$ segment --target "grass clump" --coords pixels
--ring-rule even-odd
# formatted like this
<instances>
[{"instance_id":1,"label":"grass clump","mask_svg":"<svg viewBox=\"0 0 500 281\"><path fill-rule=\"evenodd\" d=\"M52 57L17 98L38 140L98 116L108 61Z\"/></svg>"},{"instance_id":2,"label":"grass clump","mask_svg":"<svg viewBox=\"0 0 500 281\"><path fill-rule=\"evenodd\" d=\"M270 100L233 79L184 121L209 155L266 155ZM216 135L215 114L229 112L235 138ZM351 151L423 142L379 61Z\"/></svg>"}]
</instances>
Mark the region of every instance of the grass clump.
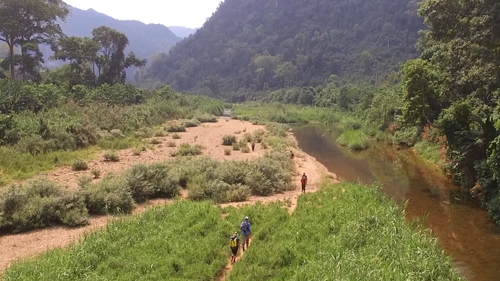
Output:
<instances>
[{"instance_id":1,"label":"grass clump","mask_svg":"<svg viewBox=\"0 0 500 281\"><path fill-rule=\"evenodd\" d=\"M231 155L231 149L227 148L225 149L224 150L224 155L228 156Z\"/></svg>"},{"instance_id":2,"label":"grass clump","mask_svg":"<svg viewBox=\"0 0 500 281\"><path fill-rule=\"evenodd\" d=\"M246 145L244 146L240 148L242 149L240 149L242 153L250 153L250 148Z\"/></svg>"},{"instance_id":3,"label":"grass clump","mask_svg":"<svg viewBox=\"0 0 500 281\"><path fill-rule=\"evenodd\" d=\"M445 161L441 155L442 147L440 144L431 143L426 141L420 141L415 144L413 148L417 153L425 159L439 166L443 165Z\"/></svg>"},{"instance_id":4,"label":"grass clump","mask_svg":"<svg viewBox=\"0 0 500 281\"><path fill-rule=\"evenodd\" d=\"M187 128L192 127L196 127L200 125L202 123L199 120L195 119L190 119L182 121L182 125L186 127Z\"/></svg>"},{"instance_id":5,"label":"grass clump","mask_svg":"<svg viewBox=\"0 0 500 281\"><path fill-rule=\"evenodd\" d=\"M185 125L181 124L171 124L166 128L167 132L185 132L186 130L186 129Z\"/></svg>"},{"instance_id":6,"label":"grass clump","mask_svg":"<svg viewBox=\"0 0 500 281\"><path fill-rule=\"evenodd\" d=\"M181 139L181 136L179 134L175 133L172 135L172 139Z\"/></svg>"},{"instance_id":7,"label":"grass clump","mask_svg":"<svg viewBox=\"0 0 500 281\"><path fill-rule=\"evenodd\" d=\"M12 186L5 192L0 195L0 232L12 232L16 233L29 230L47 227L55 225L80 226L88 223L88 213L83 198L76 193L64 190L64 188L52 182L41 180L27 183L23 185L16 185Z\"/></svg>"},{"instance_id":8,"label":"grass clump","mask_svg":"<svg viewBox=\"0 0 500 281\"><path fill-rule=\"evenodd\" d=\"M155 138L150 140L150 144L155 145L161 144L163 142L159 139Z\"/></svg>"},{"instance_id":9,"label":"grass clump","mask_svg":"<svg viewBox=\"0 0 500 281\"><path fill-rule=\"evenodd\" d=\"M166 147L176 147L176 145L175 141L169 140L171 141L168 141L166 145L168 146Z\"/></svg>"},{"instance_id":10,"label":"grass clump","mask_svg":"<svg viewBox=\"0 0 500 281\"><path fill-rule=\"evenodd\" d=\"M72 164L72 170L75 171L84 171L88 169L88 166L85 160L81 159L76 159Z\"/></svg>"},{"instance_id":11,"label":"grass clump","mask_svg":"<svg viewBox=\"0 0 500 281\"><path fill-rule=\"evenodd\" d=\"M405 222L404 211L397 207L394 201L386 199L376 188L350 183L342 183L324 187L318 192L299 196L297 207L293 215L287 216L276 211L274 215L281 218L276 225L254 234L252 245L244 256L234 267L227 280L244 280L251 271L253 280L268 280L272 269L272 280L366 280L367 276L372 280L463 280L453 266L452 260L439 248L435 239L418 227L412 227ZM293 230L283 232L283 228Z\"/></svg>"},{"instance_id":12,"label":"grass clump","mask_svg":"<svg viewBox=\"0 0 500 281\"><path fill-rule=\"evenodd\" d=\"M126 172L123 176L126 184L125 185L130 192L132 197L138 204L152 198L171 198L177 195L179 190L179 180L177 176L171 172L170 167L164 163L150 165L140 164L134 166Z\"/></svg>"},{"instance_id":13,"label":"grass clump","mask_svg":"<svg viewBox=\"0 0 500 281\"><path fill-rule=\"evenodd\" d=\"M101 171L99 169L95 168L94 167L91 171L91 175L92 175L94 179L96 179L100 178L101 174Z\"/></svg>"},{"instance_id":14,"label":"grass clump","mask_svg":"<svg viewBox=\"0 0 500 281\"><path fill-rule=\"evenodd\" d=\"M112 162L118 162L120 160L118 154L117 155L116 151L106 151L103 156L105 161Z\"/></svg>"},{"instance_id":15,"label":"grass clump","mask_svg":"<svg viewBox=\"0 0 500 281\"><path fill-rule=\"evenodd\" d=\"M342 133L337 140L342 146L345 146L352 150L362 150L368 148L370 145L370 141L368 137L367 137L365 133L359 130L347 130Z\"/></svg>"},{"instance_id":16,"label":"grass clump","mask_svg":"<svg viewBox=\"0 0 500 281\"><path fill-rule=\"evenodd\" d=\"M232 144L236 142L236 136L232 135L227 135L223 136L223 139L222 144L227 146L231 146Z\"/></svg>"},{"instance_id":17,"label":"grass clump","mask_svg":"<svg viewBox=\"0 0 500 281\"><path fill-rule=\"evenodd\" d=\"M192 156L201 155L202 153L202 147L199 145L195 145L191 146L191 145L187 143L182 143L177 151L173 151L171 152L171 156L175 157L178 156Z\"/></svg>"},{"instance_id":18,"label":"grass clump","mask_svg":"<svg viewBox=\"0 0 500 281\"><path fill-rule=\"evenodd\" d=\"M83 277L90 280L213 280L227 263L228 253L227 240L235 225L243 214L233 215L231 221L221 219L222 210L207 203L200 203L185 201L178 201L165 207L148 210L142 215L113 222L104 229L87 235L81 243L73 244L67 248L51 250L39 258L15 264L5 272L5 277L10 280L42 281L61 280L61 275L66 280L77 280Z\"/></svg>"},{"instance_id":19,"label":"grass clump","mask_svg":"<svg viewBox=\"0 0 500 281\"><path fill-rule=\"evenodd\" d=\"M217 116L210 114L201 114L196 117L197 120L202 123L214 123L218 122L218 118L219 119Z\"/></svg>"}]
</instances>

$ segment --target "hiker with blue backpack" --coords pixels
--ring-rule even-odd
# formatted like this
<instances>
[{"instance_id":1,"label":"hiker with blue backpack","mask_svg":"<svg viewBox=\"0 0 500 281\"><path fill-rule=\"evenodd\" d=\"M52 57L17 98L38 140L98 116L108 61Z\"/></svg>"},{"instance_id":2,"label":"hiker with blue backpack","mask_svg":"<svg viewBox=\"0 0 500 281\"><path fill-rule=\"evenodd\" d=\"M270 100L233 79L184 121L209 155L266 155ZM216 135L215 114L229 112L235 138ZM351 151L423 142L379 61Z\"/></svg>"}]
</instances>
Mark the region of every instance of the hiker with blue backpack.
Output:
<instances>
[{"instance_id":1,"label":"hiker with blue backpack","mask_svg":"<svg viewBox=\"0 0 500 281\"><path fill-rule=\"evenodd\" d=\"M242 244L242 248L244 252L245 250L245 246L246 244L246 249L248 249L250 236L251 234L251 226L249 221L248 216L246 216L240 225L240 228L243 240Z\"/></svg>"}]
</instances>

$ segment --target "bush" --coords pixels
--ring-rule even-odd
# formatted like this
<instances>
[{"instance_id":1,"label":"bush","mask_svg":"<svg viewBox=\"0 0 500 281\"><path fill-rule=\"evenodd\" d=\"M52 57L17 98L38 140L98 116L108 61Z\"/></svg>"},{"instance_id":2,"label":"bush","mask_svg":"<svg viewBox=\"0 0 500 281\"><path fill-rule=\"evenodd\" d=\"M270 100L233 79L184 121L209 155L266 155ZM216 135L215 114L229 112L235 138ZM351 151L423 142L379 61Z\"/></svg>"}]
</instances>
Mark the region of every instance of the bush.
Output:
<instances>
[{"instance_id":1,"label":"bush","mask_svg":"<svg viewBox=\"0 0 500 281\"><path fill-rule=\"evenodd\" d=\"M199 120L195 119L191 119L187 120L184 120L181 124L187 128L192 127L196 127L200 125L202 123Z\"/></svg>"},{"instance_id":2,"label":"bush","mask_svg":"<svg viewBox=\"0 0 500 281\"><path fill-rule=\"evenodd\" d=\"M183 145L182 143L177 151L175 151L171 152L171 156L175 157L176 156L192 156L201 155L202 153L202 148L200 145L196 145L192 146L191 145L187 143L183 143Z\"/></svg>"},{"instance_id":3,"label":"bush","mask_svg":"<svg viewBox=\"0 0 500 281\"><path fill-rule=\"evenodd\" d=\"M231 146L232 144L236 142L236 136L232 135L225 135L224 137L223 135L223 140L222 144L227 146Z\"/></svg>"},{"instance_id":4,"label":"bush","mask_svg":"<svg viewBox=\"0 0 500 281\"><path fill-rule=\"evenodd\" d=\"M350 131L358 130L362 127L361 123L359 121L351 119L347 119L343 120L340 121L342 121L343 129L346 130L352 130Z\"/></svg>"},{"instance_id":5,"label":"bush","mask_svg":"<svg viewBox=\"0 0 500 281\"><path fill-rule=\"evenodd\" d=\"M228 156L231 155L231 149L227 148L225 149L224 150L224 155Z\"/></svg>"},{"instance_id":6,"label":"bush","mask_svg":"<svg viewBox=\"0 0 500 281\"><path fill-rule=\"evenodd\" d=\"M103 156L105 161L117 162L119 161L119 157L117 153L114 151L106 151Z\"/></svg>"},{"instance_id":7,"label":"bush","mask_svg":"<svg viewBox=\"0 0 500 281\"><path fill-rule=\"evenodd\" d=\"M159 129L155 131L154 130L153 136L156 137L164 137L168 135L168 133L163 129Z\"/></svg>"},{"instance_id":8,"label":"bush","mask_svg":"<svg viewBox=\"0 0 500 281\"><path fill-rule=\"evenodd\" d=\"M150 139L150 144L155 145L161 144L162 143L160 139L155 138L151 140Z\"/></svg>"},{"instance_id":9,"label":"bush","mask_svg":"<svg viewBox=\"0 0 500 281\"><path fill-rule=\"evenodd\" d=\"M254 140L254 139L253 135L249 133L245 133L244 136L244 138L243 138L246 142L250 142Z\"/></svg>"},{"instance_id":10,"label":"bush","mask_svg":"<svg viewBox=\"0 0 500 281\"><path fill-rule=\"evenodd\" d=\"M250 152L250 148L246 145L242 147L241 148L241 152L245 153L249 153Z\"/></svg>"},{"instance_id":11,"label":"bush","mask_svg":"<svg viewBox=\"0 0 500 281\"><path fill-rule=\"evenodd\" d=\"M349 131L344 131L339 137L337 140L342 146L347 146L349 149L354 150L362 150L368 148L370 145L370 141L368 137L361 131L357 130L356 131L348 130Z\"/></svg>"},{"instance_id":12,"label":"bush","mask_svg":"<svg viewBox=\"0 0 500 281\"><path fill-rule=\"evenodd\" d=\"M168 141L166 145L168 146L166 147L176 147L176 143L174 141L170 140L171 141Z\"/></svg>"},{"instance_id":13,"label":"bush","mask_svg":"<svg viewBox=\"0 0 500 281\"><path fill-rule=\"evenodd\" d=\"M218 118L219 119L217 116L209 114L203 114L196 117L196 118L199 122L204 123L214 123L218 122Z\"/></svg>"},{"instance_id":14,"label":"bush","mask_svg":"<svg viewBox=\"0 0 500 281\"><path fill-rule=\"evenodd\" d=\"M235 151L239 151L240 149L240 144L236 142L233 142L232 145L233 150Z\"/></svg>"},{"instance_id":15,"label":"bush","mask_svg":"<svg viewBox=\"0 0 500 281\"><path fill-rule=\"evenodd\" d=\"M8 191L0 195L0 227L0 231L11 231L15 233L35 229L56 225L80 226L88 223L88 213L83 199L77 193L66 191L60 186L52 182L42 180L38 180L18 186L11 186Z\"/></svg>"},{"instance_id":16,"label":"bush","mask_svg":"<svg viewBox=\"0 0 500 281\"><path fill-rule=\"evenodd\" d=\"M263 141L265 133L265 131L261 129L259 129L254 132L253 141L254 139L257 143L261 143Z\"/></svg>"},{"instance_id":17,"label":"bush","mask_svg":"<svg viewBox=\"0 0 500 281\"><path fill-rule=\"evenodd\" d=\"M172 135L172 139L181 139L181 136L179 134L175 133Z\"/></svg>"},{"instance_id":18,"label":"bush","mask_svg":"<svg viewBox=\"0 0 500 281\"><path fill-rule=\"evenodd\" d=\"M131 193L132 197L136 202L140 203L152 198L171 198L177 195L179 190L179 179L172 173L170 173L169 167L165 164L154 164L149 166L142 164L136 165L126 172L124 176L126 183L126 185Z\"/></svg>"},{"instance_id":19,"label":"bush","mask_svg":"<svg viewBox=\"0 0 500 281\"><path fill-rule=\"evenodd\" d=\"M186 131L186 127L182 124L172 124L165 129L169 132L184 132Z\"/></svg>"},{"instance_id":20,"label":"bush","mask_svg":"<svg viewBox=\"0 0 500 281\"><path fill-rule=\"evenodd\" d=\"M99 169L95 168L91 170L91 173L94 178L95 179L96 179L100 178L101 172Z\"/></svg>"},{"instance_id":21,"label":"bush","mask_svg":"<svg viewBox=\"0 0 500 281\"><path fill-rule=\"evenodd\" d=\"M90 214L97 215L131 213L134 207L134 201L123 177L113 176L105 176L99 183L91 185L80 191L83 195L87 208Z\"/></svg>"},{"instance_id":22,"label":"bush","mask_svg":"<svg viewBox=\"0 0 500 281\"><path fill-rule=\"evenodd\" d=\"M76 159L72 164L72 170L77 171L83 171L88 169L88 166L85 160L81 159Z\"/></svg>"}]
</instances>

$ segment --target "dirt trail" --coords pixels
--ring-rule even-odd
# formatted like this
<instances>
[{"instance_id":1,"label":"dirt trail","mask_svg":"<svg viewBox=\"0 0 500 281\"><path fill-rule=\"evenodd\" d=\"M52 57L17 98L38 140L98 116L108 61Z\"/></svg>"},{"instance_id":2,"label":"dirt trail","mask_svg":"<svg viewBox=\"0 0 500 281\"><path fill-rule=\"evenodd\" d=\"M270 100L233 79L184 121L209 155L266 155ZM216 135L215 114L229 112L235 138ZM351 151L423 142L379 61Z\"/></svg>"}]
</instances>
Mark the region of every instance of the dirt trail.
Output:
<instances>
[{"instance_id":1,"label":"dirt trail","mask_svg":"<svg viewBox=\"0 0 500 281\"><path fill-rule=\"evenodd\" d=\"M18 234L0 236L0 272L4 270L14 261L34 256L52 248L65 247L82 238L84 234L103 227L119 216L101 216L91 218L88 226L76 228L62 227L55 227ZM215 123L207 123L195 128L188 128L187 132L179 133L182 139L174 140L177 146L182 143L200 144L204 147L203 154L219 160L245 160L263 156L266 152L257 143L255 152L245 153L234 151L228 156L224 155L225 146L221 145L223 135L231 135L239 131L238 138L242 138L245 132L250 133L265 127L237 120L222 119ZM300 194L300 175L305 172L308 177L308 184L306 192L312 192L316 191L324 175L329 175L332 181L336 181L336 176L328 172L326 168L312 157L294 148L296 172L294 176L296 189L288 192L267 197L250 196L246 202L224 204L220 206L238 206L260 202L264 203L287 200L290 202L289 211L293 212L297 204L297 199ZM171 136L165 137L155 137L162 142L152 150L145 151L138 156L134 156L131 149L119 151L120 161L115 163L102 161L102 153L99 158L89 162L89 169L95 168L101 171L101 177L108 173L121 172L132 165L139 163L154 163L164 161L170 157L170 151L177 148L166 147L165 142L172 140ZM64 184L70 188L77 188L79 178L84 175L90 175L89 171L79 172L73 172L70 167L61 167L50 173L41 177ZM174 200L158 200L149 200L146 204L138 205L133 213L138 214L153 206L164 204L168 204ZM221 274L222 281L232 268L229 258L229 265ZM186 198L188 192L182 191L179 197ZM288 134L291 139L295 140L292 134ZM241 251L238 258L241 258Z\"/></svg>"}]
</instances>

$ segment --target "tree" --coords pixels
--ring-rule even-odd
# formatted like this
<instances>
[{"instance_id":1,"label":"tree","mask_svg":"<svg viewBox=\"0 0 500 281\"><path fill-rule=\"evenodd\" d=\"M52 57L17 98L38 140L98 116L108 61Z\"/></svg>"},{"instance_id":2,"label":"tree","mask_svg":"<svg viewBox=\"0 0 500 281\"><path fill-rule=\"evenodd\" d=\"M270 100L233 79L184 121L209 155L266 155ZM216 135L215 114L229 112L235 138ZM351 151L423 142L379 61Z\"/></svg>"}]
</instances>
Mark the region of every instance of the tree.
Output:
<instances>
[{"instance_id":1,"label":"tree","mask_svg":"<svg viewBox=\"0 0 500 281\"><path fill-rule=\"evenodd\" d=\"M9 50L9 55L7 59L11 75L11 79L15 79L15 66L20 65L20 71L23 75L27 73L33 74L36 67L43 62L43 58L38 48L38 44L52 44L56 38L61 36L62 32L56 20L64 20L69 12L66 4L60 0L3 0L0 4L0 41L7 43ZM21 52L18 56L14 53L16 47L20 48Z\"/></svg>"},{"instance_id":2,"label":"tree","mask_svg":"<svg viewBox=\"0 0 500 281\"><path fill-rule=\"evenodd\" d=\"M58 59L64 61L69 61L70 68L68 73L69 88L71 89L73 85L82 84L90 86L95 84L95 74L94 63L97 57L97 52L100 48L99 44L90 38L86 37L82 38L78 37L66 37L59 40L58 45L53 48L54 54L52 59Z\"/></svg>"},{"instance_id":3,"label":"tree","mask_svg":"<svg viewBox=\"0 0 500 281\"><path fill-rule=\"evenodd\" d=\"M292 81L295 76L297 72L297 69L293 63L288 61L282 64L278 65L275 70L275 78L279 78L283 80L285 88L289 88L291 85Z\"/></svg>"},{"instance_id":4,"label":"tree","mask_svg":"<svg viewBox=\"0 0 500 281\"><path fill-rule=\"evenodd\" d=\"M124 51L129 42L125 34L105 26L101 26L92 31L94 41L99 44L100 48L94 63L97 67L98 71L97 85L107 84L112 85L118 83L124 83L126 78L125 69L132 66L142 67L146 64L146 60L140 60L131 52L126 58Z\"/></svg>"}]
</instances>

